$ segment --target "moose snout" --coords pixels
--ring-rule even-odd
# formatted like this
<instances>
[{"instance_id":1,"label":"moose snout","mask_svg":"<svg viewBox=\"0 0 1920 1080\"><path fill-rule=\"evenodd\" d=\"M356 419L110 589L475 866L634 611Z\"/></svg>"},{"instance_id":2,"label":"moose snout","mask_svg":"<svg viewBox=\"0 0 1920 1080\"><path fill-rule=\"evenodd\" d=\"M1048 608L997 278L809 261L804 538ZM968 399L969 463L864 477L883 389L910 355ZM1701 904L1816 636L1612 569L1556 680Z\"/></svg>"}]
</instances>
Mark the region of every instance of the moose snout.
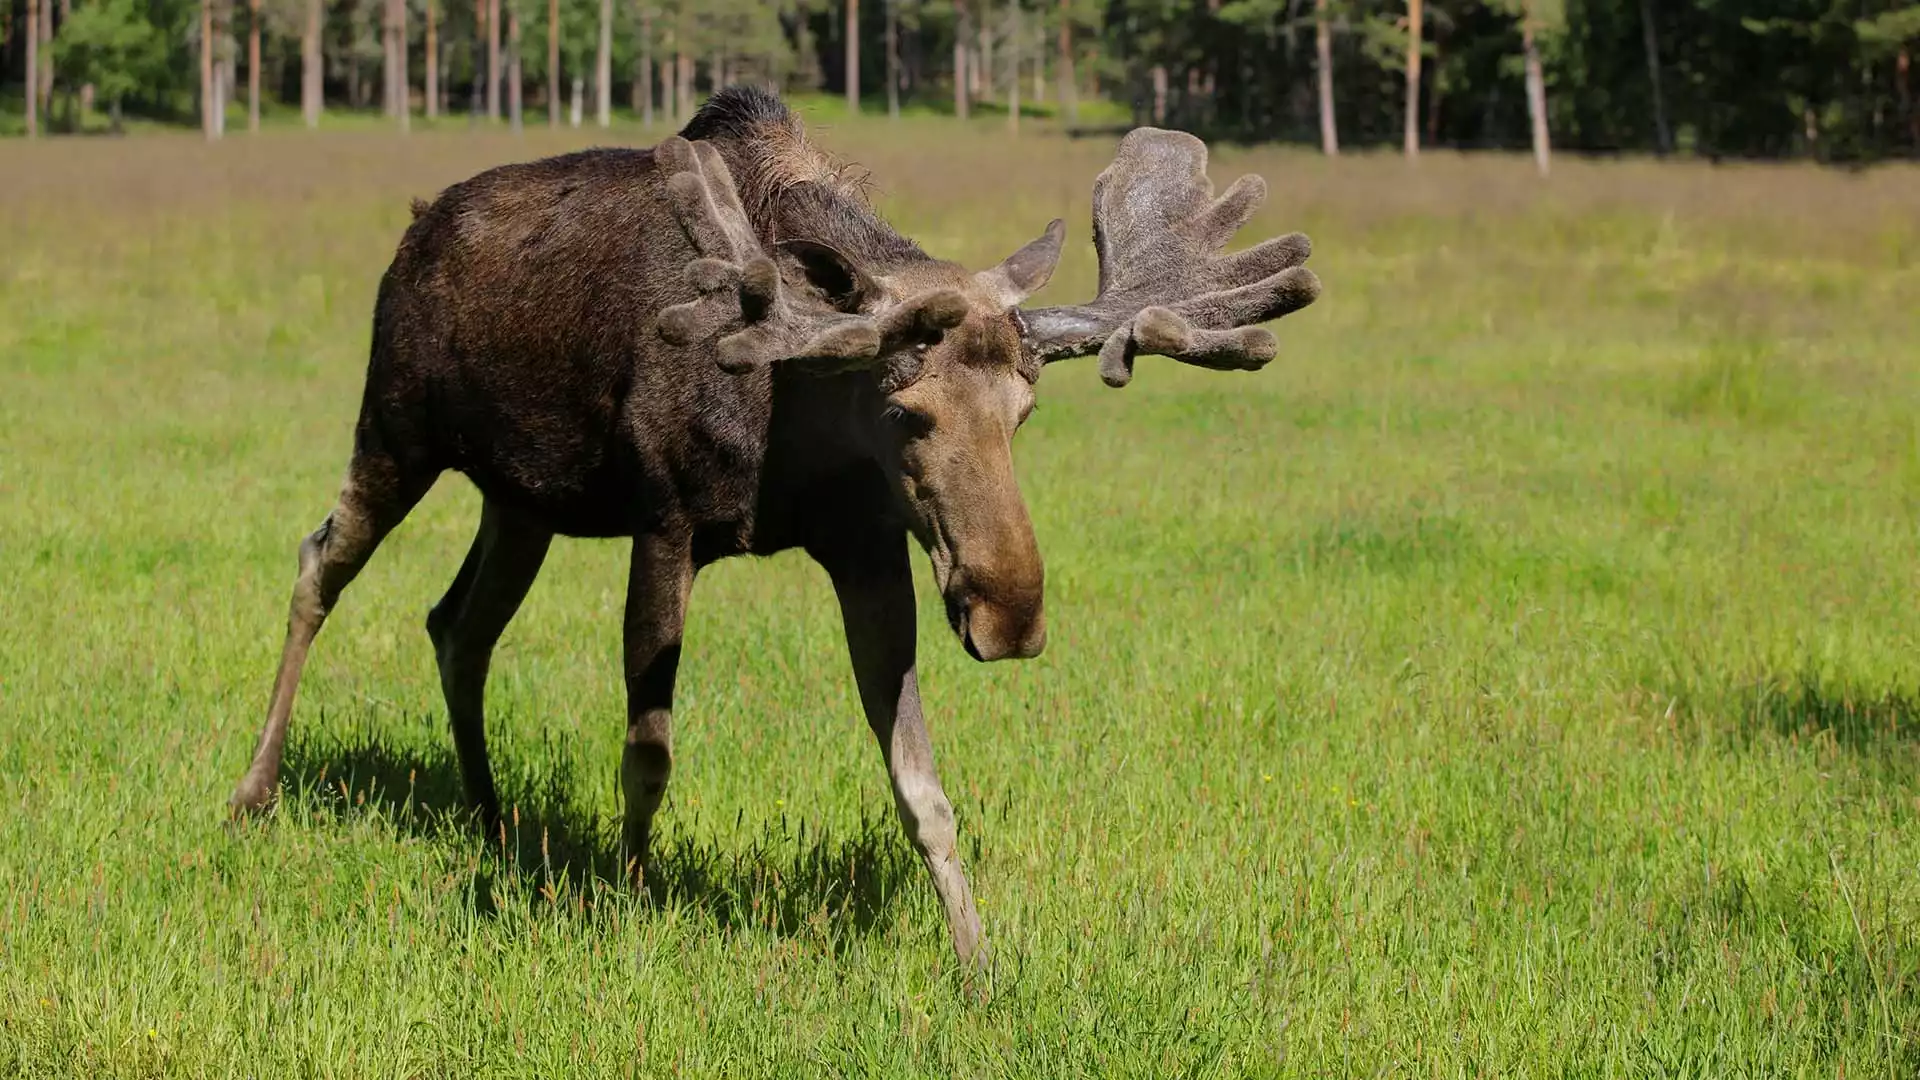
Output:
<instances>
[{"instance_id":1,"label":"moose snout","mask_svg":"<svg viewBox=\"0 0 1920 1080\"><path fill-rule=\"evenodd\" d=\"M1016 595L996 597L968 588L948 591L945 598L950 624L970 656L982 662L1006 659L1028 659L1039 655L1045 647L1046 639L1041 590L1037 586L1031 590L1019 590Z\"/></svg>"}]
</instances>

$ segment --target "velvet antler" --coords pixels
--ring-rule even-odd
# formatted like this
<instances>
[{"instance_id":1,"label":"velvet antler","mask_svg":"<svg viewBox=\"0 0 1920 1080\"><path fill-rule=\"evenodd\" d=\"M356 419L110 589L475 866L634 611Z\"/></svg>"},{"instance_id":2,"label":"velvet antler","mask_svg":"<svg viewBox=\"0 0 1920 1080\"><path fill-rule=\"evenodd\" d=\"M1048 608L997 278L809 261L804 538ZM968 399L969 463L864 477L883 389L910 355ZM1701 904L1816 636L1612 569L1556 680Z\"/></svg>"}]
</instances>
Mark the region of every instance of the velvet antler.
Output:
<instances>
[{"instance_id":1,"label":"velvet antler","mask_svg":"<svg viewBox=\"0 0 1920 1080\"><path fill-rule=\"evenodd\" d=\"M716 338L719 367L736 374L779 362L795 362L811 373L822 374L874 366L900 345L958 324L966 314L966 300L955 290L937 290L895 303L828 244L796 240L780 246L788 256L830 262L849 280L865 281L872 295L863 314L844 313L784 285L778 265L760 245L726 164L714 146L674 136L655 148L656 161L667 175L666 190L673 212L698 256L687 269L698 299L663 309L658 323L661 336L673 344L688 345Z\"/></svg>"},{"instance_id":2,"label":"velvet antler","mask_svg":"<svg viewBox=\"0 0 1920 1080\"><path fill-rule=\"evenodd\" d=\"M880 335L872 320L798 302L783 285L778 269L758 243L724 160L713 146L672 136L655 149L656 162L667 175L666 191L676 217L698 255L687 272L700 298L662 310L658 325L663 338L681 346L719 337L717 352L722 370L737 373L785 359L808 358L856 367L875 359L881 347Z\"/></svg>"},{"instance_id":3,"label":"velvet antler","mask_svg":"<svg viewBox=\"0 0 1920 1080\"><path fill-rule=\"evenodd\" d=\"M1188 364L1220 370L1249 370L1263 367L1277 351L1274 335L1253 325L1288 314L1312 303L1320 293L1320 280L1302 265L1312 252L1308 237L1296 232L1229 255L1220 252L1265 200L1266 184L1257 176L1243 176L1216 201L1206 172L1207 152L1204 142L1186 133L1141 127L1123 138L1114 161L1095 181L1093 204L1095 243L1101 267L1097 298L1085 304L1024 310L1028 346L1044 363L1098 353L1102 380L1118 388L1131 380L1134 358L1140 353L1164 355Z\"/></svg>"}]
</instances>

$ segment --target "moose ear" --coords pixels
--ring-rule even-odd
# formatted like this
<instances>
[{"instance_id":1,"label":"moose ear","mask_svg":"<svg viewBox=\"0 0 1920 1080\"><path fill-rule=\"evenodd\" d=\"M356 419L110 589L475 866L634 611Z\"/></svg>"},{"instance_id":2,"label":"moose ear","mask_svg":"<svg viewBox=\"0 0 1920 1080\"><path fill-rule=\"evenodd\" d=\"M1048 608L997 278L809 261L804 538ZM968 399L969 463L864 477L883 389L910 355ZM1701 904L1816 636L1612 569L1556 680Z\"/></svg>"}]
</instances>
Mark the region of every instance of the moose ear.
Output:
<instances>
[{"instance_id":1,"label":"moose ear","mask_svg":"<svg viewBox=\"0 0 1920 1080\"><path fill-rule=\"evenodd\" d=\"M810 287L836 309L848 313L856 312L882 292L878 283L843 253L829 244L805 239L788 239L776 244L776 256L783 278L796 287Z\"/></svg>"},{"instance_id":2,"label":"moose ear","mask_svg":"<svg viewBox=\"0 0 1920 1080\"><path fill-rule=\"evenodd\" d=\"M1047 283L1056 267L1061 253L1065 232L1064 221L1055 218L1042 235L1018 250L993 269L977 274L977 280L1005 307L1011 308L1021 303Z\"/></svg>"}]
</instances>

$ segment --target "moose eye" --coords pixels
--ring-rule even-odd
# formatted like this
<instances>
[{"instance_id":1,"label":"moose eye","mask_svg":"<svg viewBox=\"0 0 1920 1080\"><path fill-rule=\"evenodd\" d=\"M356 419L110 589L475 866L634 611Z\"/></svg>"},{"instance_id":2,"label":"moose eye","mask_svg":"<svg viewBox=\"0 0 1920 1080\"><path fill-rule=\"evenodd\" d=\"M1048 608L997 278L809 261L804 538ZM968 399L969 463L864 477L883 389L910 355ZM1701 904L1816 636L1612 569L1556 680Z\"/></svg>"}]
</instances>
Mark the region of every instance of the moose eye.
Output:
<instances>
[{"instance_id":1,"label":"moose eye","mask_svg":"<svg viewBox=\"0 0 1920 1080\"><path fill-rule=\"evenodd\" d=\"M923 436L933 428L934 422L930 415L898 404L889 404L882 415L884 419L910 437Z\"/></svg>"}]
</instances>

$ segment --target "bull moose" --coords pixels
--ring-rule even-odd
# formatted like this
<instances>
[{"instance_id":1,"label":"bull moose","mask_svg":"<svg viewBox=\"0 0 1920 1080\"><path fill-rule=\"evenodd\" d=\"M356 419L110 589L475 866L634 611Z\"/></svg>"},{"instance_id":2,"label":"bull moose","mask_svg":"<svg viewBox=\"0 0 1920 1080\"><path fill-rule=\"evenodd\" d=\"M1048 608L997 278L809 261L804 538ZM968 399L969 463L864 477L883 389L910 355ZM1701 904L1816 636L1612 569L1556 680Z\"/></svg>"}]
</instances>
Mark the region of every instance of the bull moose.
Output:
<instances>
[{"instance_id":1,"label":"bull moose","mask_svg":"<svg viewBox=\"0 0 1920 1080\"><path fill-rule=\"evenodd\" d=\"M915 600L906 537L926 549L952 630L975 660L1035 657L1044 646L1042 562L1011 464L1011 438L1030 413L1043 364L1097 353L1104 382L1122 387L1141 353L1220 370L1261 368L1275 354L1274 336L1254 325L1300 309L1318 297L1306 236L1286 235L1231 254L1222 250L1265 198L1264 182L1247 175L1215 200L1203 142L1183 132L1134 129L1093 185L1093 236L1099 259L1099 294L1085 305L1021 307L1054 271L1065 233L1061 220L991 270L975 272L930 256L883 221L775 94L732 87L715 94L677 136L649 149L596 149L488 170L420 204L377 293L368 371L348 469L334 509L301 544L283 652L254 758L230 800L236 815L271 803L298 681L310 646L345 586L446 469L466 474L485 497L477 536L450 587L427 617L467 800L491 830L500 812L484 739L483 695L492 650L538 574L553 535L633 538L623 634L628 725L620 772L625 804L622 857L631 876L644 877L651 825L672 773L670 711L689 592L698 569L721 558L802 548L826 570L838 599L861 703L885 759L900 819L932 878L962 963L981 951L981 925L957 854L955 817L937 775L917 689Z\"/></svg>"}]
</instances>

